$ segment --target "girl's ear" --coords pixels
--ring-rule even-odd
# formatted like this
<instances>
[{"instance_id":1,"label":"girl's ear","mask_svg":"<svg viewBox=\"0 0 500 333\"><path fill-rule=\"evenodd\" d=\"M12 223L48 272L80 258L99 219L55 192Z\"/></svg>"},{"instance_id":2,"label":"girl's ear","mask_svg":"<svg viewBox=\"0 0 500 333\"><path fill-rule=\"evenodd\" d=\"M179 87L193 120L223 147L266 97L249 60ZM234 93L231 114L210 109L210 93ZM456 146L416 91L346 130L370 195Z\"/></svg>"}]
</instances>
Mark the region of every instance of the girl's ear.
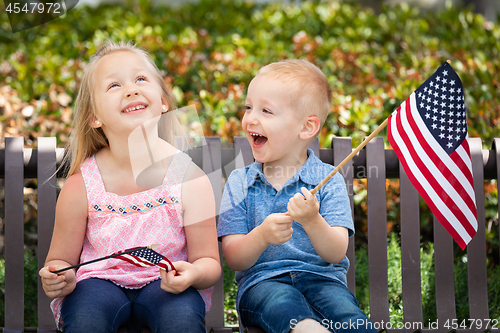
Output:
<instances>
[{"instance_id":1,"label":"girl's ear","mask_svg":"<svg viewBox=\"0 0 500 333\"><path fill-rule=\"evenodd\" d=\"M90 118L89 122L89 126L93 128L100 128L102 126L102 122L95 116L95 114Z\"/></svg>"},{"instance_id":2,"label":"girl's ear","mask_svg":"<svg viewBox=\"0 0 500 333\"><path fill-rule=\"evenodd\" d=\"M162 109L162 113L164 113L168 112L169 108L169 105L167 101L162 97L161 99Z\"/></svg>"},{"instance_id":3,"label":"girl's ear","mask_svg":"<svg viewBox=\"0 0 500 333\"><path fill-rule=\"evenodd\" d=\"M316 136L316 135L319 131L321 127L320 119L316 116L308 116L304 122L303 127L299 135L301 139L306 140L310 139Z\"/></svg>"}]
</instances>

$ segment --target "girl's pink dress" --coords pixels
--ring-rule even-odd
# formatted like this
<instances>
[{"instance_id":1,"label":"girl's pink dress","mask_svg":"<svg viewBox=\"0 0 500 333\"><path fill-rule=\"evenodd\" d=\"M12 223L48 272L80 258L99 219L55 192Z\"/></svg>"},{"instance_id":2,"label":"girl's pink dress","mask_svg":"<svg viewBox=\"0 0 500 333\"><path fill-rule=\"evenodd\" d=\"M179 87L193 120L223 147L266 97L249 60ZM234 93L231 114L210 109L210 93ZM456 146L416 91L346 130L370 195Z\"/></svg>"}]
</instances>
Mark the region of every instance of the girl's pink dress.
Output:
<instances>
[{"instance_id":1,"label":"girl's pink dress","mask_svg":"<svg viewBox=\"0 0 500 333\"><path fill-rule=\"evenodd\" d=\"M188 260L188 256L185 232L183 225L183 215L181 199L181 192L182 182L187 168L191 161L191 157L179 151L172 160L161 185L149 190L124 196L120 196L106 191L94 156L89 157L80 168L86 187L88 203L88 210L87 227L80 262L84 262L133 247L160 244L154 250L168 258L171 262ZM90 278L98 278L108 280L119 286L132 289L140 288L151 282L160 278L159 267L139 267L119 259L109 259L82 266L76 272L76 282ZM62 320L60 313L63 297L53 299L51 306L58 328L62 328ZM211 308L212 287L199 291L205 303L206 312Z\"/></svg>"}]
</instances>

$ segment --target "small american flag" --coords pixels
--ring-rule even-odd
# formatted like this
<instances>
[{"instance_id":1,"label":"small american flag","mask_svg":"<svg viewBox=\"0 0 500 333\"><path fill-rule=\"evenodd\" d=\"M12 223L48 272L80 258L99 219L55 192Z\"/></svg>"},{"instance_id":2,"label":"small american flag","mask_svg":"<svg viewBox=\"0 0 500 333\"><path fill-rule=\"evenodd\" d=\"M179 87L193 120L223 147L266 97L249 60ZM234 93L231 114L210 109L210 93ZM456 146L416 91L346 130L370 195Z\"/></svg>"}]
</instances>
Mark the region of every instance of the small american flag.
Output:
<instances>
[{"instance_id":1,"label":"small american flag","mask_svg":"<svg viewBox=\"0 0 500 333\"><path fill-rule=\"evenodd\" d=\"M171 262L165 257L153 250L148 248L139 248L139 250L123 254L113 257L119 259L124 260L137 266L144 267L153 266L157 266L167 271L175 270L175 268ZM133 249L122 251L116 253L126 252Z\"/></svg>"},{"instance_id":2,"label":"small american flag","mask_svg":"<svg viewBox=\"0 0 500 333\"><path fill-rule=\"evenodd\" d=\"M468 141L467 125L462 82L449 63L444 63L437 71L414 92L410 96L389 118L388 127L388 138L410 180L436 217L463 250L476 233L477 225L475 194L473 185L472 166Z\"/></svg>"}]
</instances>

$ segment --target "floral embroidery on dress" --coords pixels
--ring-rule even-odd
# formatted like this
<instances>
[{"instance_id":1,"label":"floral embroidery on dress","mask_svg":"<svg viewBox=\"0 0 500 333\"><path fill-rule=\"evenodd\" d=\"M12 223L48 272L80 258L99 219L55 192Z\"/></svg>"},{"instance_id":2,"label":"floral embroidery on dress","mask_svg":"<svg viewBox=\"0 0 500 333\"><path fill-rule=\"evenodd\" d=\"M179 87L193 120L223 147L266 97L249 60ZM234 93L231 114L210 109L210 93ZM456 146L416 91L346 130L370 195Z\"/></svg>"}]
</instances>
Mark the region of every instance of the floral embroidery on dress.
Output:
<instances>
[{"instance_id":1,"label":"floral embroidery on dress","mask_svg":"<svg viewBox=\"0 0 500 333\"><path fill-rule=\"evenodd\" d=\"M174 196L170 197L166 197L164 196L146 203L144 204L138 204L130 206L120 206L113 204L95 204L87 206L90 213L115 213L119 214L124 215L132 213L140 213L148 211L154 208L159 206L166 205L182 204L179 200L179 198Z\"/></svg>"}]
</instances>

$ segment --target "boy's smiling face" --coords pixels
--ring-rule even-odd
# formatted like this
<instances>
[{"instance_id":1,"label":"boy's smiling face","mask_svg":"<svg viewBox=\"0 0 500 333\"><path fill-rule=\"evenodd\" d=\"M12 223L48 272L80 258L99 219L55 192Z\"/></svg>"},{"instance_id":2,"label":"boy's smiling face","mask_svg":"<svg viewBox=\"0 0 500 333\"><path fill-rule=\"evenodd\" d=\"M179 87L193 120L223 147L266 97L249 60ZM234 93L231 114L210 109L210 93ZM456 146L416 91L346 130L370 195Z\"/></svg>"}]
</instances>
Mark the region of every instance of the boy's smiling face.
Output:
<instances>
[{"instance_id":1,"label":"boy's smiling face","mask_svg":"<svg viewBox=\"0 0 500 333\"><path fill-rule=\"evenodd\" d=\"M295 97L291 97L290 86L265 75L258 75L251 82L248 88L245 107L245 113L241 123L246 136L251 145L254 157L258 161L269 166L283 166L292 165L306 153L307 144L303 145L305 141L300 139L299 135L303 127L302 112L293 109Z\"/></svg>"}]
</instances>

